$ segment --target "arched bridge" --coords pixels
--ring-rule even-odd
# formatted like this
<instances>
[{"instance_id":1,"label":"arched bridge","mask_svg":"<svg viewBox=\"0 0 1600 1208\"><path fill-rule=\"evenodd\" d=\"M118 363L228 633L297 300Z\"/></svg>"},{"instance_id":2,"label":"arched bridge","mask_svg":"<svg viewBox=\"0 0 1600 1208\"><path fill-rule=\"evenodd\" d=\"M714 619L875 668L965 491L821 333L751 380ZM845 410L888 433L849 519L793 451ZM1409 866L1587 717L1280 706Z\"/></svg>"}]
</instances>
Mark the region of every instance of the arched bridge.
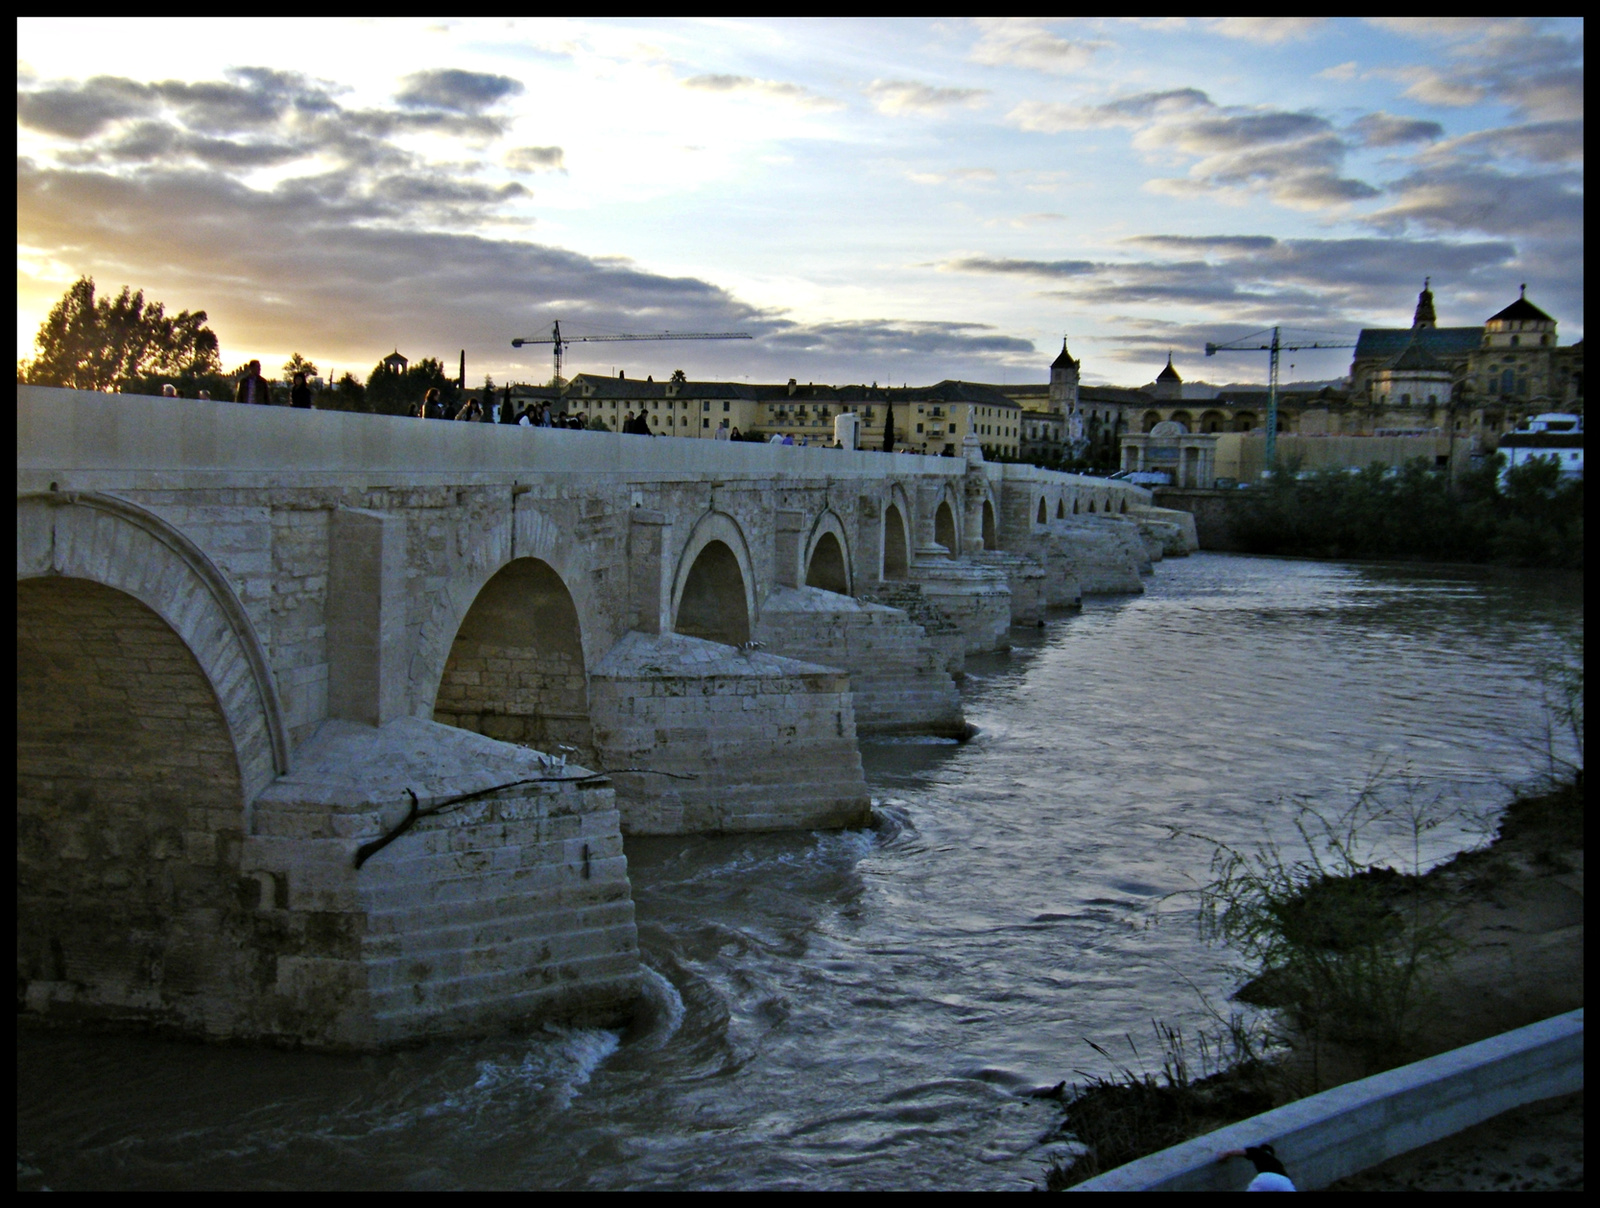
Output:
<instances>
[{"instance_id":1,"label":"arched bridge","mask_svg":"<svg viewBox=\"0 0 1600 1208\"><path fill-rule=\"evenodd\" d=\"M19 993L34 1012L123 1017L181 1031L361 1047L550 1014L601 1018L626 1008L639 974L622 834L859 825L869 818L856 735L884 731L964 732L955 682L967 653L1004 648L1009 630L1093 591L1135 591L1152 558L1193 548L1185 517L1152 509L1145 491L1118 483L966 458L936 458L427 421L18 387ZM397 835L356 867L358 848Z\"/></svg>"}]
</instances>

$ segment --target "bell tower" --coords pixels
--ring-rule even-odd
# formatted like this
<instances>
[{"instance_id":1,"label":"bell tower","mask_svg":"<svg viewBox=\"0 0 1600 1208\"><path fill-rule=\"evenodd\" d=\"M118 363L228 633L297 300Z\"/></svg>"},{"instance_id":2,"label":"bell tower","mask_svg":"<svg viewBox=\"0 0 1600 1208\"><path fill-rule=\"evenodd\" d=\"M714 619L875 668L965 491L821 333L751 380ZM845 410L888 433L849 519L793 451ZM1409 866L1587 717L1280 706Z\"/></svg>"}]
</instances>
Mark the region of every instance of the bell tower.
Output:
<instances>
[{"instance_id":1,"label":"bell tower","mask_svg":"<svg viewBox=\"0 0 1600 1208\"><path fill-rule=\"evenodd\" d=\"M1425 278L1424 287L1419 294L1413 320L1413 330L1436 328L1436 314L1434 304L1434 296L1430 288L1431 278Z\"/></svg>"}]
</instances>

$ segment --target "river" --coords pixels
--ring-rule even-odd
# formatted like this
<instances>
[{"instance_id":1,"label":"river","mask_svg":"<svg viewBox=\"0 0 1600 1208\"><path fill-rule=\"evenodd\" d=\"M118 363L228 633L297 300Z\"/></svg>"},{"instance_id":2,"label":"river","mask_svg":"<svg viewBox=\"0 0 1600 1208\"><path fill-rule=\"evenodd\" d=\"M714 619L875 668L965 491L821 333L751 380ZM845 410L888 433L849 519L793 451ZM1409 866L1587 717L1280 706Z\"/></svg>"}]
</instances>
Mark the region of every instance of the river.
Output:
<instances>
[{"instance_id":1,"label":"river","mask_svg":"<svg viewBox=\"0 0 1600 1208\"><path fill-rule=\"evenodd\" d=\"M1158 564L1143 596L1092 599L1002 655L970 660L963 697L980 734L968 744L886 740L862 748L881 823L876 831L628 841L650 1008L630 1032L551 1028L529 1037L439 1044L386 1056L346 1057L19 1030L19 1187L135 1189L747 1188L1027 1188L1040 1183L1059 1109L1024 1092L1110 1068L1085 1037L1136 1068L1158 1058L1152 1018L1196 1032L1208 1023L1201 996L1225 1005L1228 955L1198 943L1187 896L1204 876L1210 849L1173 827L1240 844L1287 838L1296 795L1337 807L1376 776L1380 793L1417 792L1481 815L1547 766L1539 667L1583 626L1580 582L1500 571L1310 562L1205 554ZM1428 860L1470 841L1470 826L1449 824L1429 834Z\"/></svg>"}]
</instances>

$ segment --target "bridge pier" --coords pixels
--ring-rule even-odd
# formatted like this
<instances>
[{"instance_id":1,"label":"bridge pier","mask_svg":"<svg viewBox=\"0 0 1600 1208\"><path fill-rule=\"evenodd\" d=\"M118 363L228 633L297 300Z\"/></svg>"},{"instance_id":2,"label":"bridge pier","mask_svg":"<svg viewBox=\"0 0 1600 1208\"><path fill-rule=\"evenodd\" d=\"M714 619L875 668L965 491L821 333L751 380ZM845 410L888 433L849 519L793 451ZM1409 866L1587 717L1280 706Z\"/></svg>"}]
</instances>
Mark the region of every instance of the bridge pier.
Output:
<instances>
[{"instance_id":1,"label":"bridge pier","mask_svg":"<svg viewBox=\"0 0 1600 1208\"><path fill-rule=\"evenodd\" d=\"M861 826L870 821L870 799L864 783L848 677L842 670L676 634L650 635L630 633L591 671L591 705L596 749L602 766L612 770L624 834L682 834Z\"/></svg>"},{"instance_id":2,"label":"bridge pier","mask_svg":"<svg viewBox=\"0 0 1600 1208\"><path fill-rule=\"evenodd\" d=\"M775 591L766 599L756 633L772 652L848 671L857 734L918 733L960 737L968 733L960 699L942 654L923 629L903 611L811 587Z\"/></svg>"}]
</instances>

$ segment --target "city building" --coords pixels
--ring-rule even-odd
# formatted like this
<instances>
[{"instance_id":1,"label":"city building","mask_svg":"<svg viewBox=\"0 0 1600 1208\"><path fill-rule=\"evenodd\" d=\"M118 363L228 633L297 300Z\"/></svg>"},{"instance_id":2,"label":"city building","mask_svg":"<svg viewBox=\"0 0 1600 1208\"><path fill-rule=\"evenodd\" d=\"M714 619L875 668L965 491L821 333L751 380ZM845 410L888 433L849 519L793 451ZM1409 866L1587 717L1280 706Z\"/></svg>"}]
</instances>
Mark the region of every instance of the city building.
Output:
<instances>
[{"instance_id":1,"label":"city building","mask_svg":"<svg viewBox=\"0 0 1600 1208\"><path fill-rule=\"evenodd\" d=\"M1512 468L1536 460L1554 461L1564 478L1583 478L1583 443L1582 416L1575 413L1552 412L1537 415L1501 439L1499 447L1506 459L1501 472L1502 484Z\"/></svg>"}]
</instances>

